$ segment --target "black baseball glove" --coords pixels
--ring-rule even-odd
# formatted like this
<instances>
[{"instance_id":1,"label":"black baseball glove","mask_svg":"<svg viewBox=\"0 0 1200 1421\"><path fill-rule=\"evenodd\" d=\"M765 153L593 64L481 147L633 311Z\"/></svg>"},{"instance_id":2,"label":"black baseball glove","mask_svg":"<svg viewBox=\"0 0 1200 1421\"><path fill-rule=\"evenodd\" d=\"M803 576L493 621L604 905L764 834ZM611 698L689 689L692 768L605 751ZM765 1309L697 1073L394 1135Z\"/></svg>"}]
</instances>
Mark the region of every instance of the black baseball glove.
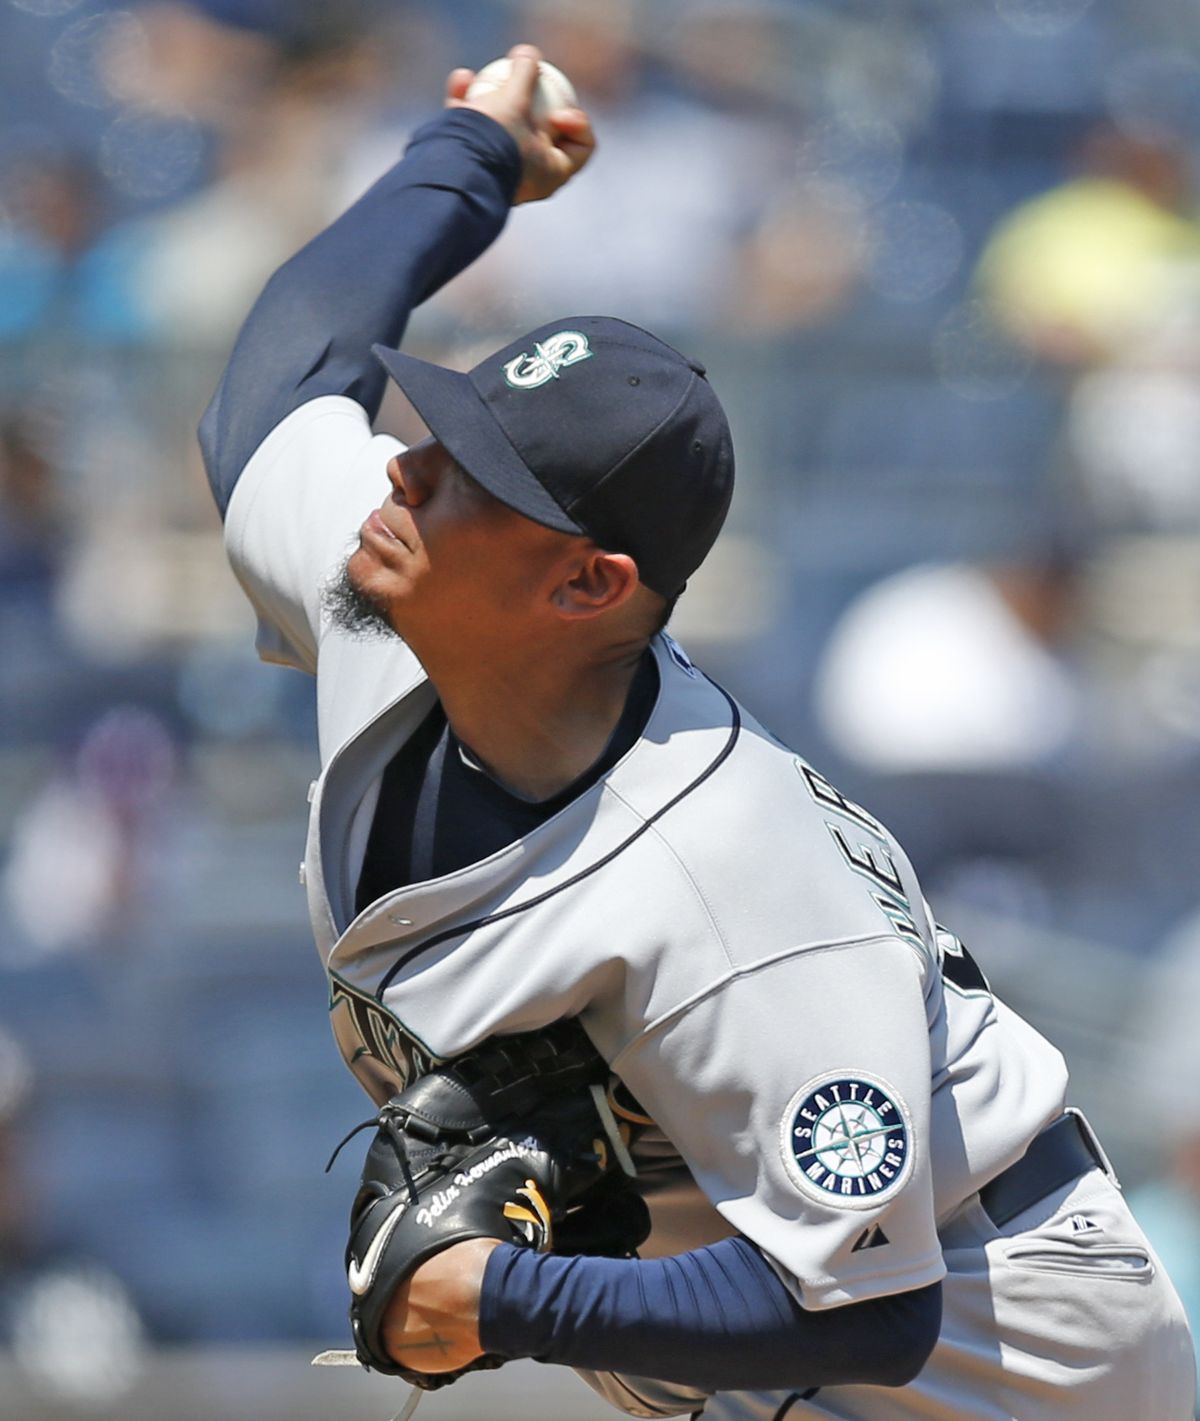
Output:
<instances>
[{"instance_id":1,"label":"black baseball glove","mask_svg":"<svg viewBox=\"0 0 1200 1421\"><path fill-rule=\"evenodd\" d=\"M346 1263L351 1294L350 1318L358 1361L428 1391L448 1384L467 1371L500 1366L504 1358L487 1354L455 1372L425 1375L399 1365L385 1353L382 1320L395 1290L427 1258L456 1242L480 1236L547 1251L630 1257L649 1232L649 1215L630 1181L632 1166L602 1091L609 1070L575 1021L566 1021L536 1033L495 1039L422 1077L385 1104L372 1124L377 1126L352 1208Z\"/></svg>"}]
</instances>

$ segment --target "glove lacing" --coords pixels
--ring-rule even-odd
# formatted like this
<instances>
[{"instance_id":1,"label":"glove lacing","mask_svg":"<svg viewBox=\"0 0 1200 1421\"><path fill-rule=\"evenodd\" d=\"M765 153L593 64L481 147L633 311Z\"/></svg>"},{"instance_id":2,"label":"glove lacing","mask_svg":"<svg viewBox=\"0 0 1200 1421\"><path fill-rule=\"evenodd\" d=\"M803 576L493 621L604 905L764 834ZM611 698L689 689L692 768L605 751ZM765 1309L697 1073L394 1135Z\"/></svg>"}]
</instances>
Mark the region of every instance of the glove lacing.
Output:
<instances>
[{"instance_id":1,"label":"glove lacing","mask_svg":"<svg viewBox=\"0 0 1200 1421\"><path fill-rule=\"evenodd\" d=\"M399 1122L402 1115L406 1123L411 1124L412 1117L386 1104L377 1115L354 1126L335 1147L325 1167L324 1173L329 1173L342 1150L353 1138L366 1129L384 1129L396 1153L411 1203L420 1202L409 1160L406 1137ZM602 1128L624 1173L633 1179L638 1173L603 1086L593 1083L589 1088ZM430 1155L430 1162L435 1168L451 1154Z\"/></svg>"},{"instance_id":2,"label":"glove lacing","mask_svg":"<svg viewBox=\"0 0 1200 1421\"><path fill-rule=\"evenodd\" d=\"M409 1196L409 1202L414 1205L420 1201L408 1154L407 1141L398 1117L401 1113L389 1106L384 1106L378 1115L355 1126L336 1146L325 1167L325 1173L329 1172L344 1147L357 1135L368 1128L384 1129L395 1151ZM435 1168L453 1156L452 1152L429 1155L429 1164Z\"/></svg>"}]
</instances>

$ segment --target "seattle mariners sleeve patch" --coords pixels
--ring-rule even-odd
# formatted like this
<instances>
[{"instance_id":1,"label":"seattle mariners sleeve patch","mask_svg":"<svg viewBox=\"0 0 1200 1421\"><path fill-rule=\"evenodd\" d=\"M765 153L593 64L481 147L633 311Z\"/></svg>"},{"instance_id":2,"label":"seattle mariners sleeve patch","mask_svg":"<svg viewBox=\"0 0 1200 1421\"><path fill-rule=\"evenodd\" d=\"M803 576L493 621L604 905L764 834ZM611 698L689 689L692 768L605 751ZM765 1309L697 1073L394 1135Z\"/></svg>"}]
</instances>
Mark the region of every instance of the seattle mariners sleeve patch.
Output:
<instances>
[{"instance_id":1,"label":"seattle mariners sleeve patch","mask_svg":"<svg viewBox=\"0 0 1200 1421\"><path fill-rule=\"evenodd\" d=\"M823 1204L858 1208L874 1208L899 1191L912 1171L913 1151L911 1119L899 1094L882 1079L839 1071L812 1079L794 1095L785 1112L781 1135L782 1156L789 1177L804 1193Z\"/></svg>"}]
</instances>

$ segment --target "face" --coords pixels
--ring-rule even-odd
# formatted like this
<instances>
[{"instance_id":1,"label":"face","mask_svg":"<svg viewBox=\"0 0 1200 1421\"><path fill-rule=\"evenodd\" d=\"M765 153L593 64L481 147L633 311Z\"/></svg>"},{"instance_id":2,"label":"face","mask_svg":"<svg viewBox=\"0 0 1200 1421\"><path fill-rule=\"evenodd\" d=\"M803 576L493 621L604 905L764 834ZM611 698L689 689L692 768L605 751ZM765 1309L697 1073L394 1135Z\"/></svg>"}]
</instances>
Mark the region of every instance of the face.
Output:
<instances>
[{"instance_id":1,"label":"face","mask_svg":"<svg viewBox=\"0 0 1200 1421\"><path fill-rule=\"evenodd\" d=\"M361 526L359 545L345 566L341 587L333 590L334 614L345 625L386 627L402 636L423 659L423 646L435 652L479 633L500 637L530 622L571 539L547 529L508 508L467 475L436 440L428 439L390 460L386 468L391 492Z\"/></svg>"}]
</instances>

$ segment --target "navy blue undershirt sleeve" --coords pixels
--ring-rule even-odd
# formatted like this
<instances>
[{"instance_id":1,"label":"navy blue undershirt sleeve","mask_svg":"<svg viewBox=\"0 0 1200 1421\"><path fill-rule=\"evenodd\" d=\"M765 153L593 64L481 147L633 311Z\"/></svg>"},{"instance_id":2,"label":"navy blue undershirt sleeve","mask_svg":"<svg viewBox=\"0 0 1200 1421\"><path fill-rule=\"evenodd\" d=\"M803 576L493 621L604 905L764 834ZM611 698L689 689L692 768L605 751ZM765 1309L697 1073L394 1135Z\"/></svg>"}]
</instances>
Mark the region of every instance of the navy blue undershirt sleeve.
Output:
<instances>
[{"instance_id":1,"label":"navy blue undershirt sleeve","mask_svg":"<svg viewBox=\"0 0 1200 1421\"><path fill-rule=\"evenodd\" d=\"M373 419L382 399L387 376L369 349L375 341L397 347L412 310L480 255L502 230L520 177L520 156L513 138L497 123L479 112L454 108L425 125L415 134L402 159L357 202L273 275L245 322L217 391L200 424L200 441L211 486L223 515L240 472L265 437L289 412L322 395L345 395L357 400Z\"/></svg>"},{"instance_id":2,"label":"navy blue undershirt sleeve","mask_svg":"<svg viewBox=\"0 0 1200 1421\"><path fill-rule=\"evenodd\" d=\"M850 1384L902 1386L916 1377L936 1342L941 1323L941 1284L828 1310L808 1311L798 1305L760 1251L741 1236L675 1256L654 1260L560 1257L502 1243L493 1251L486 1266L480 1308L480 1339L487 1352L685 1384L709 1391L803 1389Z\"/></svg>"}]
</instances>

